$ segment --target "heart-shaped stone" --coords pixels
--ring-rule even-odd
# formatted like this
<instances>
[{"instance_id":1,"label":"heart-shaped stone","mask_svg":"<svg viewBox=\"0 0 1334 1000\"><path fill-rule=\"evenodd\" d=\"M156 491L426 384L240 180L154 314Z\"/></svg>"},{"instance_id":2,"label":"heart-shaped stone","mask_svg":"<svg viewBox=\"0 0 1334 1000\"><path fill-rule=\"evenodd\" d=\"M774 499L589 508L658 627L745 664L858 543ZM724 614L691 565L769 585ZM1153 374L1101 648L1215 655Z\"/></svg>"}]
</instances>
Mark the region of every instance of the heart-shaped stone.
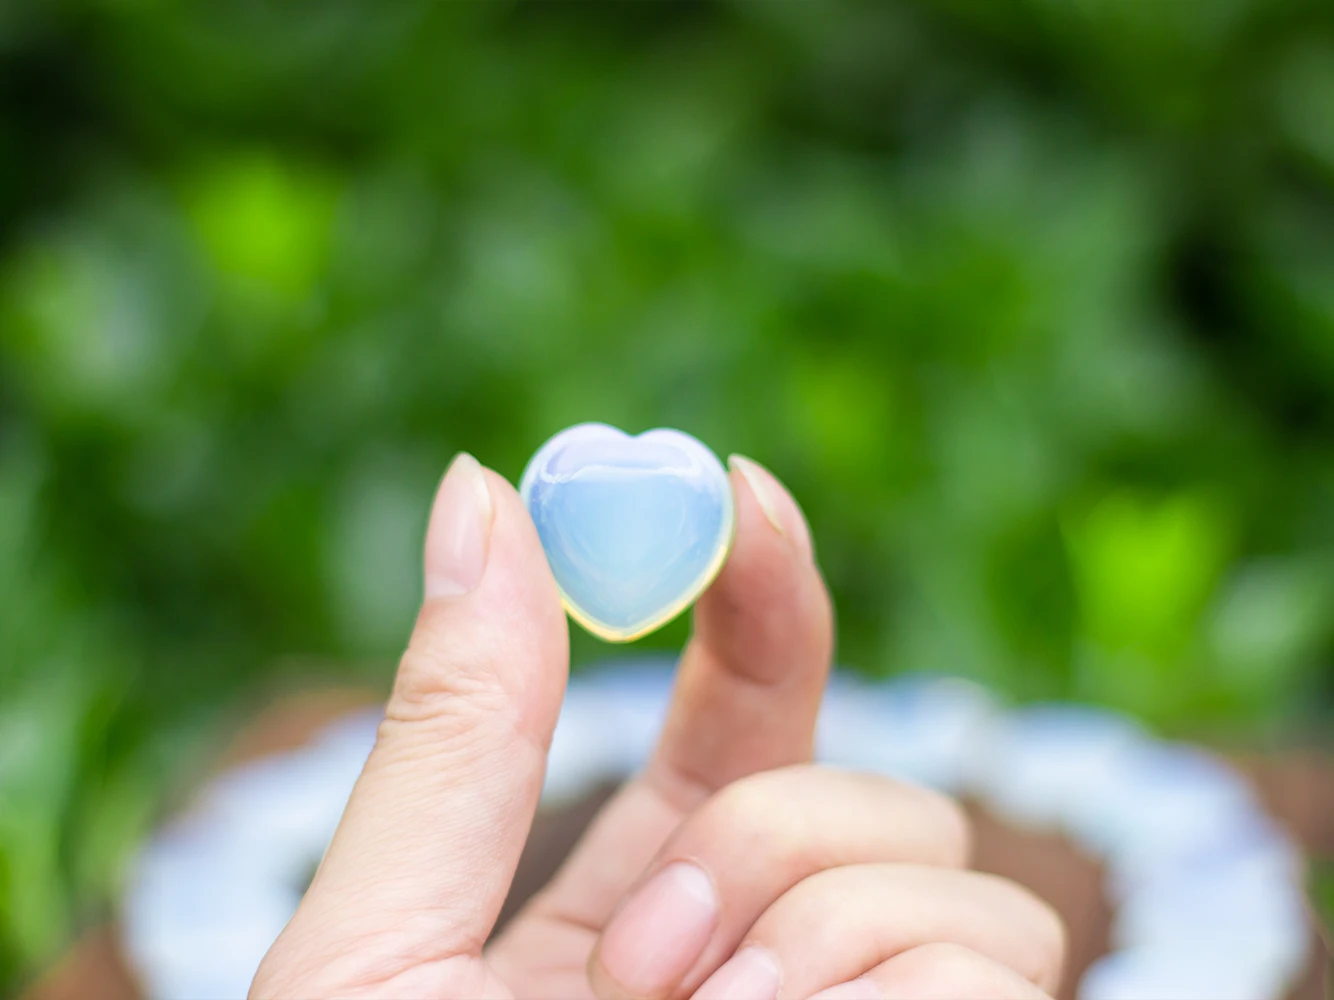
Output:
<instances>
[{"instance_id":1,"label":"heart-shaped stone","mask_svg":"<svg viewBox=\"0 0 1334 1000\"><path fill-rule=\"evenodd\" d=\"M519 489L532 517L569 615L591 632L608 641L631 641L665 624L687 608L712 581L726 559L734 528L734 501L726 469L704 444L679 430L656 429L634 437L608 425L592 423L570 427L550 439L530 460Z\"/></svg>"}]
</instances>

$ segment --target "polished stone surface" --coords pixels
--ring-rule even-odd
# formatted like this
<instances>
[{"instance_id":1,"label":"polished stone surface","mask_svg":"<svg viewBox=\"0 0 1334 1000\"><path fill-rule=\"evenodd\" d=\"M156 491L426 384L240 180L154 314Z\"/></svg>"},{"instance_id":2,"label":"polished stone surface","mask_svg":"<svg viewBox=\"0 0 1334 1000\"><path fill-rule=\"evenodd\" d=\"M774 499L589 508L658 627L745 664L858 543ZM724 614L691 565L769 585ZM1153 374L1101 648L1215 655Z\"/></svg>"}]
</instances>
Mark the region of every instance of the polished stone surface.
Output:
<instances>
[{"instance_id":1,"label":"polished stone surface","mask_svg":"<svg viewBox=\"0 0 1334 1000\"><path fill-rule=\"evenodd\" d=\"M658 429L633 437L606 424L579 424L557 434L534 455L521 481L520 492L530 512L570 616L590 631L608 641L628 641L661 627L688 607L710 583L726 559L734 528L733 498L727 472L710 450L693 437L677 430Z\"/></svg>"}]
</instances>

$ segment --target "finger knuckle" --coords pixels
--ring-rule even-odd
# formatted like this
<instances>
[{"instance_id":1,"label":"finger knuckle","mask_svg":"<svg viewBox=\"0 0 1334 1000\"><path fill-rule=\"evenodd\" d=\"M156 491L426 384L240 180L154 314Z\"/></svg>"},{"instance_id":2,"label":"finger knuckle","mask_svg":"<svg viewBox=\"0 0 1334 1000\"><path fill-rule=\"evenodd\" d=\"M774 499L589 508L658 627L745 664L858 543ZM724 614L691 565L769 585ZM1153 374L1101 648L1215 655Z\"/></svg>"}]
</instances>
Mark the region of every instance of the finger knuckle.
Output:
<instances>
[{"instance_id":1,"label":"finger knuckle","mask_svg":"<svg viewBox=\"0 0 1334 1000\"><path fill-rule=\"evenodd\" d=\"M802 878L788 889L777 902L761 915L748 936L757 942L771 944L784 941L798 941L812 954L820 954L831 948L837 950L857 926L858 908L849 906L849 901L856 898L859 881L863 874L856 868L826 868Z\"/></svg>"},{"instance_id":2,"label":"finger knuckle","mask_svg":"<svg viewBox=\"0 0 1334 1000\"><path fill-rule=\"evenodd\" d=\"M908 974L914 978L933 979L962 988L977 984L988 978L991 970L989 962L982 956L968 947L952 942L936 942L918 946L902 954L897 961L900 973Z\"/></svg>"},{"instance_id":3,"label":"finger knuckle","mask_svg":"<svg viewBox=\"0 0 1334 1000\"><path fill-rule=\"evenodd\" d=\"M1068 932L1065 922L1056 909L1046 901L1030 893L1035 913L1035 933L1033 939L1034 954L1033 961L1035 976L1040 983L1053 991L1063 978L1068 944Z\"/></svg>"},{"instance_id":4,"label":"finger knuckle","mask_svg":"<svg viewBox=\"0 0 1334 1000\"><path fill-rule=\"evenodd\" d=\"M895 983L895 992L910 995L955 996L983 999L1012 1000L1040 995L1033 984L1008 967L962 945L942 942L922 945L900 955L889 963Z\"/></svg>"},{"instance_id":5,"label":"finger knuckle","mask_svg":"<svg viewBox=\"0 0 1334 1000\"><path fill-rule=\"evenodd\" d=\"M758 773L737 780L714 795L702 808L695 828L711 843L727 845L728 853L745 859L747 864L763 863L806 875L834 865L894 859L903 853L923 863L955 868L964 866L970 853L971 824L959 803L937 792L906 784L883 776L804 763ZM900 817L899 828L911 832L911 843L870 832L875 815ZM834 821L839 817L847 819L842 825Z\"/></svg>"},{"instance_id":6,"label":"finger knuckle","mask_svg":"<svg viewBox=\"0 0 1334 1000\"><path fill-rule=\"evenodd\" d=\"M971 857L973 833L971 821L962 805L955 799L937 791L917 786L901 786L910 789L920 810L926 819L931 838L931 848L938 863L946 867L965 867Z\"/></svg>"},{"instance_id":7,"label":"finger knuckle","mask_svg":"<svg viewBox=\"0 0 1334 1000\"><path fill-rule=\"evenodd\" d=\"M840 830L830 829L829 817L837 814L838 802L833 802L828 811L812 807L815 787L830 784L828 772L816 765L800 764L743 777L720 791L708 805L704 827L717 843L727 843L729 852L749 865L790 872L794 879L837 863L846 851Z\"/></svg>"},{"instance_id":8,"label":"finger knuckle","mask_svg":"<svg viewBox=\"0 0 1334 1000\"><path fill-rule=\"evenodd\" d=\"M1012 908L1023 913L1026 945L1025 953L1017 960L1030 978L1051 989L1058 985L1063 972L1068 943L1068 934L1065 922L1054 906L1027 887L998 875L978 873L974 876L990 886L995 892L1010 897Z\"/></svg>"},{"instance_id":9,"label":"finger knuckle","mask_svg":"<svg viewBox=\"0 0 1334 1000\"><path fill-rule=\"evenodd\" d=\"M899 829L914 831L913 843L909 846L899 842L898 849L923 863L955 868L965 866L970 855L972 836L971 822L964 808L954 799L934 790L875 773L812 766L810 770L823 773L825 784L831 789L851 789L867 803L878 803L879 808L900 817ZM895 860L894 856L888 855L877 860Z\"/></svg>"},{"instance_id":10,"label":"finger knuckle","mask_svg":"<svg viewBox=\"0 0 1334 1000\"><path fill-rule=\"evenodd\" d=\"M802 838L789 819L788 803L782 794L782 782L775 779L775 772L767 772L741 778L722 789L706 806L705 823L738 848L763 850L766 855L787 854L797 846Z\"/></svg>"},{"instance_id":11,"label":"finger knuckle","mask_svg":"<svg viewBox=\"0 0 1334 1000\"><path fill-rule=\"evenodd\" d=\"M1036 957L1045 985L1053 990L1063 977L1068 945L1068 932L1065 922L1057 910L1048 902L1030 893L1035 909L1037 931L1034 939L1037 952Z\"/></svg>"},{"instance_id":12,"label":"finger knuckle","mask_svg":"<svg viewBox=\"0 0 1334 1000\"><path fill-rule=\"evenodd\" d=\"M466 722L474 717L505 710L509 700L507 694L487 669L477 666L477 659L455 651L446 656L436 644L424 643L409 648L402 656L386 711L387 717L406 722L439 721Z\"/></svg>"}]
</instances>

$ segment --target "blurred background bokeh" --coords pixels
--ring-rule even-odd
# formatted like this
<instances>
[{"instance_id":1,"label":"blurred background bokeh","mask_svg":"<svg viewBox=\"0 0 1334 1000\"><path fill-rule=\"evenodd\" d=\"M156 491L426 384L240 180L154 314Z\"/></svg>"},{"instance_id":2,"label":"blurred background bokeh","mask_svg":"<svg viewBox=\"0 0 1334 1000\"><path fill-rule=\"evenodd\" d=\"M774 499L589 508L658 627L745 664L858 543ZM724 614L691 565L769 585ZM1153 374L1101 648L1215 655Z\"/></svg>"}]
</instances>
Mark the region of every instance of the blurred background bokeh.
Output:
<instances>
[{"instance_id":1,"label":"blurred background bokeh","mask_svg":"<svg viewBox=\"0 0 1334 1000\"><path fill-rule=\"evenodd\" d=\"M0 993L22 981L110 905L131 851L251 705L272 689L330 679L384 689L414 614L426 506L450 455L465 448L512 479L544 438L577 420L679 428L770 465L805 505L838 607L840 662L871 675L940 670L975 677L1015 701L1068 697L1128 710L1161 732L1229 748L1329 745L1334 706L1334 7L1323 0L1249 0L626 4L371 2L189 4L178 0L5 0L0 5ZM582 632L573 637L576 669L607 652ZM682 621L644 644L674 649L688 630Z\"/></svg>"}]
</instances>

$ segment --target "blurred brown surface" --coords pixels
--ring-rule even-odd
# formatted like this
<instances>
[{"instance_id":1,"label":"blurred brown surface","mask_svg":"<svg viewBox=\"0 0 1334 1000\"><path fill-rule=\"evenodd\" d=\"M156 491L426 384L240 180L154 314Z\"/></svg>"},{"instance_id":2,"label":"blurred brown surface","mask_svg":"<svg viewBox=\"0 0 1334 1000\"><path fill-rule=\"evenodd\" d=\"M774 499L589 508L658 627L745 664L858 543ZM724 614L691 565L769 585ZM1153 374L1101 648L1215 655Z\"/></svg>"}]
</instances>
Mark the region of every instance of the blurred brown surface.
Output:
<instances>
[{"instance_id":1,"label":"blurred brown surface","mask_svg":"<svg viewBox=\"0 0 1334 1000\"><path fill-rule=\"evenodd\" d=\"M1286 826L1301 842L1311 856L1334 857L1334 760L1314 753L1289 753L1278 757L1252 757L1239 759L1237 763L1253 782L1270 813L1281 818Z\"/></svg>"},{"instance_id":2,"label":"blurred brown surface","mask_svg":"<svg viewBox=\"0 0 1334 1000\"><path fill-rule=\"evenodd\" d=\"M54 968L24 995L28 1000L140 1000L141 994L122 958L114 928L103 927L92 930L76 943Z\"/></svg>"},{"instance_id":3,"label":"blurred brown surface","mask_svg":"<svg viewBox=\"0 0 1334 1000\"><path fill-rule=\"evenodd\" d=\"M1110 911L1103 895L1100 867L1062 838L1016 831L972 805L968 806L976 827L975 867L1025 883L1054 906L1068 922L1070 953L1060 998L1070 998L1082 970L1107 950ZM1288 755L1240 761L1267 804L1313 854L1334 855L1334 762L1314 755ZM24 995L24 1000L139 1000L140 995L117 947L115 927L94 928ZM365 692L337 690L284 697L256 717L221 758L220 766L300 746L325 723L351 710L375 703ZM574 804L540 812L516 874L514 885L501 916L502 924L547 880L614 787L607 785ZM1291 1000L1326 1000L1331 983L1329 947L1324 943L1306 976Z\"/></svg>"}]
</instances>

